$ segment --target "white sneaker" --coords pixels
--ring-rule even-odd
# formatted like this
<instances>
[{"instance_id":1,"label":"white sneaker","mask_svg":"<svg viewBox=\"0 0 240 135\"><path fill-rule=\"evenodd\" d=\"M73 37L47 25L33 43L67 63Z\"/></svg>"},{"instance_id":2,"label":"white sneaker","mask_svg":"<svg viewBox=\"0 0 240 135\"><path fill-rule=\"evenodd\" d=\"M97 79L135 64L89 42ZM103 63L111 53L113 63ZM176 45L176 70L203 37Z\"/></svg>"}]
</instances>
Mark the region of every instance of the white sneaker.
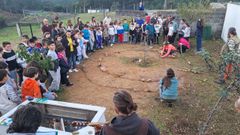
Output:
<instances>
[{"instance_id":1,"label":"white sneaker","mask_svg":"<svg viewBox=\"0 0 240 135\"><path fill-rule=\"evenodd\" d=\"M70 68L69 73L72 73L74 71L71 69Z\"/></svg>"},{"instance_id":2,"label":"white sneaker","mask_svg":"<svg viewBox=\"0 0 240 135\"><path fill-rule=\"evenodd\" d=\"M84 59L88 59L90 57L86 56L85 55Z\"/></svg>"},{"instance_id":3,"label":"white sneaker","mask_svg":"<svg viewBox=\"0 0 240 135\"><path fill-rule=\"evenodd\" d=\"M69 78L69 75L67 75L67 78Z\"/></svg>"},{"instance_id":4,"label":"white sneaker","mask_svg":"<svg viewBox=\"0 0 240 135\"><path fill-rule=\"evenodd\" d=\"M113 44L109 45L111 46L115 45Z\"/></svg>"},{"instance_id":5,"label":"white sneaker","mask_svg":"<svg viewBox=\"0 0 240 135\"><path fill-rule=\"evenodd\" d=\"M73 70L74 72L78 72L80 70L74 69Z\"/></svg>"}]
</instances>

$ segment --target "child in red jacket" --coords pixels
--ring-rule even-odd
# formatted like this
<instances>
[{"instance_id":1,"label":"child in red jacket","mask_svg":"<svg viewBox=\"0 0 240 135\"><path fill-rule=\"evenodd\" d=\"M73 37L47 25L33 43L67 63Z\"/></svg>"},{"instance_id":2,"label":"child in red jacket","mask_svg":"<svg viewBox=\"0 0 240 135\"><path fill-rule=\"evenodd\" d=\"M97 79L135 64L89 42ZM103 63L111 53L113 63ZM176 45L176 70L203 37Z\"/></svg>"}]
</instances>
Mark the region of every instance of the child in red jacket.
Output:
<instances>
[{"instance_id":1,"label":"child in red jacket","mask_svg":"<svg viewBox=\"0 0 240 135\"><path fill-rule=\"evenodd\" d=\"M23 82L22 89L22 101L25 101L28 97L37 98L42 98L40 87L37 81L36 80L38 77L38 69L35 67L29 67L25 69L23 74L28 78Z\"/></svg>"}]
</instances>

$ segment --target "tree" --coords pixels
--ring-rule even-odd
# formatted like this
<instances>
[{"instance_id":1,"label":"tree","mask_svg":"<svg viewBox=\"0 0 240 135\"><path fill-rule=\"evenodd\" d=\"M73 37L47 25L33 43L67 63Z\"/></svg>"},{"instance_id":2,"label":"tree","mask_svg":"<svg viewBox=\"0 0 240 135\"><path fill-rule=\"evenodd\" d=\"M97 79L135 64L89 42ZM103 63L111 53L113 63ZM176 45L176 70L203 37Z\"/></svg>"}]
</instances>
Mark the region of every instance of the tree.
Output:
<instances>
[{"instance_id":1,"label":"tree","mask_svg":"<svg viewBox=\"0 0 240 135\"><path fill-rule=\"evenodd\" d=\"M188 19L188 22L192 23L194 22L200 18L205 19L211 12L212 14L212 10L209 4L210 3L209 0L202 0L199 2L193 2L187 3L183 3L178 6L178 11L181 17L186 19L187 21Z\"/></svg>"}]
</instances>

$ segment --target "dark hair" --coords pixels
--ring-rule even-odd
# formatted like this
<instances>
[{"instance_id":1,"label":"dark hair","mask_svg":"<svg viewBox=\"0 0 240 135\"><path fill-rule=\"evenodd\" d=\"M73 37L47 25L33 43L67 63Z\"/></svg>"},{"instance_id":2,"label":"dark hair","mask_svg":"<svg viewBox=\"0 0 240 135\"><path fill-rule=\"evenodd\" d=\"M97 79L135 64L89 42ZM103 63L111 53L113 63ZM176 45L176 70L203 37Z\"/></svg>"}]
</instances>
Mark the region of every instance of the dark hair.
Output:
<instances>
[{"instance_id":1,"label":"dark hair","mask_svg":"<svg viewBox=\"0 0 240 135\"><path fill-rule=\"evenodd\" d=\"M56 50L57 52L61 52L65 50L65 47L63 45L59 45L61 46L58 46Z\"/></svg>"},{"instance_id":2,"label":"dark hair","mask_svg":"<svg viewBox=\"0 0 240 135\"><path fill-rule=\"evenodd\" d=\"M38 68L34 67L28 67L24 70L23 74L24 76L32 78L37 74L39 73Z\"/></svg>"},{"instance_id":3,"label":"dark hair","mask_svg":"<svg viewBox=\"0 0 240 135\"><path fill-rule=\"evenodd\" d=\"M8 72L4 69L0 69L0 81L2 81L8 74Z\"/></svg>"},{"instance_id":4,"label":"dark hair","mask_svg":"<svg viewBox=\"0 0 240 135\"><path fill-rule=\"evenodd\" d=\"M26 106L22 106L14 113L12 119L13 117L13 122L12 122L7 130L7 133L36 133L37 131L37 130L41 124L43 116L42 117L42 113L37 107L30 105Z\"/></svg>"},{"instance_id":5,"label":"dark hair","mask_svg":"<svg viewBox=\"0 0 240 135\"><path fill-rule=\"evenodd\" d=\"M114 93L113 101L115 105L115 106L118 110L119 111L124 114L128 114L127 115L137 110L137 104L133 102L132 96L126 91L125 90L121 90L119 91Z\"/></svg>"},{"instance_id":6,"label":"dark hair","mask_svg":"<svg viewBox=\"0 0 240 135\"><path fill-rule=\"evenodd\" d=\"M29 43L35 43L35 41L32 37L29 41Z\"/></svg>"},{"instance_id":7,"label":"dark hair","mask_svg":"<svg viewBox=\"0 0 240 135\"><path fill-rule=\"evenodd\" d=\"M237 35L236 28L234 27L230 27L228 31L228 38L230 37L230 33L231 34L235 36Z\"/></svg>"},{"instance_id":8,"label":"dark hair","mask_svg":"<svg viewBox=\"0 0 240 135\"><path fill-rule=\"evenodd\" d=\"M30 39L34 39L32 40L37 41L39 39L35 36L34 36Z\"/></svg>"},{"instance_id":9,"label":"dark hair","mask_svg":"<svg viewBox=\"0 0 240 135\"><path fill-rule=\"evenodd\" d=\"M174 69L169 68L167 71L167 75L163 78L163 86L165 86L167 88L171 86L171 80L174 76L175 78L175 74L173 70Z\"/></svg>"},{"instance_id":10,"label":"dark hair","mask_svg":"<svg viewBox=\"0 0 240 135\"><path fill-rule=\"evenodd\" d=\"M29 39L28 35L22 35L22 39L23 38Z\"/></svg>"},{"instance_id":11,"label":"dark hair","mask_svg":"<svg viewBox=\"0 0 240 135\"><path fill-rule=\"evenodd\" d=\"M45 83L48 78L47 75L41 74L42 75L38 75L40 76L38 77L40 82L43 83Z\"/></svg>"},{"instance_id":12,"label":"dark hair","mask_svg":"<svg viewBox=\"0 0 240 135\"><path fill-rule=\"evenodd\" d=\"M61 28L63 24L63 22L60 22L59 24L59 28Z\"/></svg>"},{"instance_id":13,"label":"dark hair","mask_svg":"<svg viewBox=\"0 0 240 135\"><path fill-rule=\"evenodd\" d=\"M2 44L3 47L5 47L10 44L12 44L10 42L6 41L5 40Z\"/></svg>"},{"instance_id":14,"label":"dark hair","mask_svg":"<svg viewBox=\"0 0 240 135\"><path fill-rule=\"evenodd\" d=\"M8 68L8 64L6 62L2 61L0 61L0 69L7 69Z\"/></svg>"},{"instance_id":15,"label":"dark hair","mask_svg":"<svg viewBox=\"0 0 240 135\"><path fill-rule=\"evenodd\" d=\"M55 44L55 42L50 40L47 42L48 47L49 46L52 44Z\"/></svg>"}]
</instances>

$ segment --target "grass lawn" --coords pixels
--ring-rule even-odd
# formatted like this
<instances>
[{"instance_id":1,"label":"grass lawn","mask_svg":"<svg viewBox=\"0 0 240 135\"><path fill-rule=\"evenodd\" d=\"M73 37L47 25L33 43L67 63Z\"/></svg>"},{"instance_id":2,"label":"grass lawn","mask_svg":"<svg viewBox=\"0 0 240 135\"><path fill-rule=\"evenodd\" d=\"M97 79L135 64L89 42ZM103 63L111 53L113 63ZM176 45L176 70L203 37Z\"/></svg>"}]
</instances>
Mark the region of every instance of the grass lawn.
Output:
<instances>
[{"instance_id":1,"label":"grass lawn","mask_svg":"<svg viewBox=\"0 0 240 135\"><path fill-rule=\"evenodd\" d=\"M8 27L1 29L0 30L0 43L2 43L4 41L9 41L14 44L18 44L20 42L20 38L17 33L16 27L14 26L10 26L12 27ZM104 16L104 14L102 13L82 13L84 14L79 14L74 17L70 18L75 25L76 21L73 21L77 19L77 17L81 17L81 18L84 23L88 21L90 21L93 16L96 17L97 20L103 20ZM40 39L42 35L41 33L40 24L38 25L36 24L32 26L34 36L40 37ZM22 32L23 34L27 34L27 35L31 36L30 27L28 26L23 26L22 28L21 26ZM61 20L65 23L65 26L68 19L63 19L65 20ZM110 13L110 15L113 19L114 17L114 13Z\"/></svg>"}]
</instances>

